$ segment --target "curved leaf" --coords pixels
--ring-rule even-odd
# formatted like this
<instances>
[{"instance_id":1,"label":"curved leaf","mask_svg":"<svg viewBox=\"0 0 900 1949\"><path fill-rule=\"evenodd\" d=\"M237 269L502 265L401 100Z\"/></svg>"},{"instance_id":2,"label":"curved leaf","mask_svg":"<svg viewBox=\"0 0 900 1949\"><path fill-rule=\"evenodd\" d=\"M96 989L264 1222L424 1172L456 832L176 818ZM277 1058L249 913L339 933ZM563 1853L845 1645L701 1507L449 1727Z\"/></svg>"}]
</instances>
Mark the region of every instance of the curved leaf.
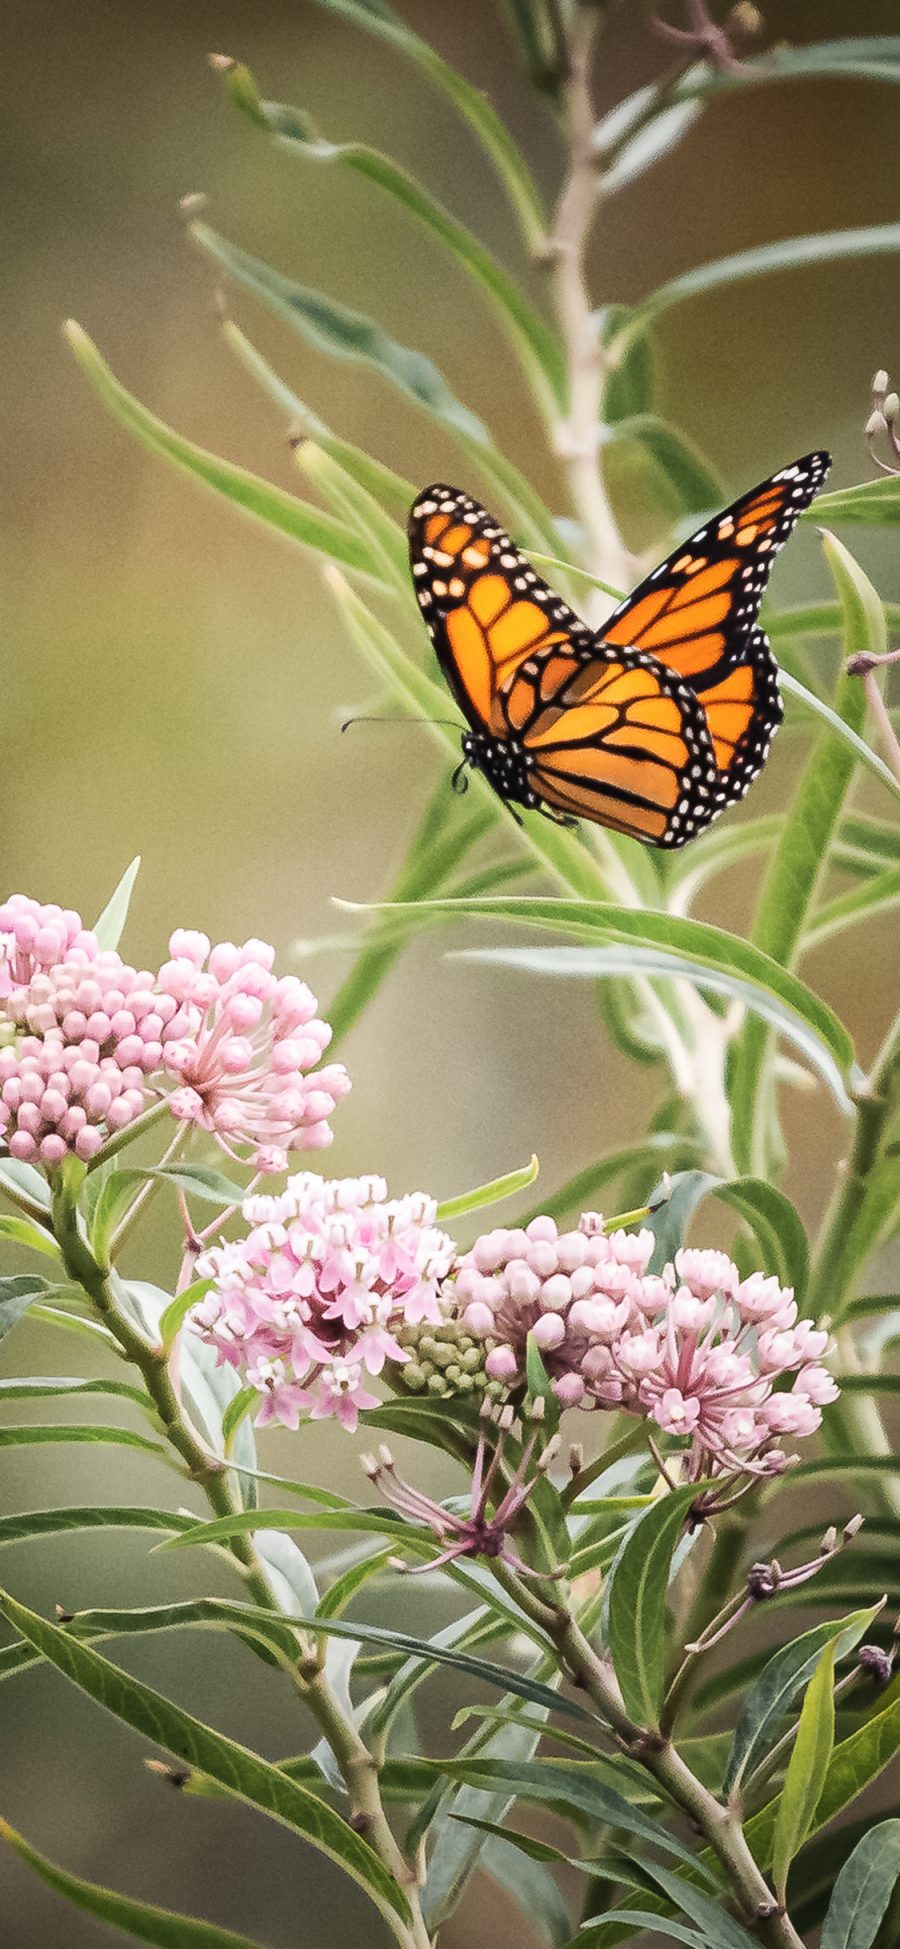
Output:
<instances>
[{"instance_id":1,"label":"curved leaf","mask_svg":"<svg viewBox=\"0 0 900 1949\"><path fill-rule=\"evenodd\" d=\"M860 762L891 791L895 797L900 797L900 783L882 759L848 721L790 673L783 668L779 672L779 680L782 690L794 696L806 710L821 720L828 730L843 742Z\"/></svg>"},{"instance_id":2,"label":"curved leaf","mask_svg":"<svg viewBox=\"0 0 900 1949\"><path fill-rule=\"evenodd\" d=\"M490 437L478 417L459 401L436 366L423 354L400 344L369 317L293 280L223 238L205 224L193 223L190 227L192 238L207 255L317 348L343 360L369 365L411 400L452 431L462 430L481 445L490 446ZM335 550L328 550L336 560L343 559Z\"/></svg>"},{"instance_id":3,"label":"curved leaf","mask_svg":"<svg viewBox=\"0 0 900 1949\"><path fill-rule=\"evenodd\" d=\"M823 516L839 523L871 525L892 524L900 520L900 477L893 475L883 475L876 479L864 482L850 488L834 490L818 498L815 507L815 519Z\"/></svg>"},{"instance_id":4,"label":"curved leaf","mask_svg":"<svg viewBox=\"0 0 900 1949\"><path fill-rule=\"evenodd\" d=\"M835 1648L832 1642L821 1651L812 1677L808 1684L789 1760L785 1782L779 1799L772 1848L772 1869L777 1895L784 1902L788 1871L810 1830L823 1787L834 1745L835 1708L833 1695Z\"/></svg>"},{"instance_id":5,"label":"curved leaf","mask_svg":"<svg viewBox=\"0 0 900 1949\"><path fill-rule=\"evenodd\" d=\"M880 1603L842 1619L818 1625L773 1655L745 1695L736 1727L725 1776L724 1789L730 1795L739 1794L743 1782L756 1768L780 1732L786 1714L795 1697L809 1682L825 1646L833 1642L835 1660L856 1646L881 1609Z\"/></svg>"},{"instance_id":6,"label":"curved leaf","mask_svg":"<svg viewBox=\"0 0 900 1949\"><path fill-rule=\"evenodd\" d=\"M492 1206L508 1197L516 1195L534 1182L539 1172L538 1156L533 1155L529 1164L470 1191L445 1200L438 1205L437 1218L441 1224L485 1207Z\"/></svg>"},{"instance_id":7,"label":"curved leaf","mask_svg":"<svg viewBox=\"0 0 900 1949\"><path fill-rule=\"evenodd\" d=\"M136 1449L155 1455L172 1464L171 1452L160 1443L128 1430L105 1425L78 1424L74 1425L52 1424L44 1425L22 1424L0 1428L0 1448L23 1445L98 1443Z\"/></svg>"},{"instance_id":8,"label":"curved leaf","mask_svg":"<svg viewBox=\"0 0 900 1949\"><path fill-rule=\"evenodd\" d=\"M875 875L860 886L843 893L818 908L804 932L800 945L801 953L805 954L857 922L877 917L900 903L900 865Z\"/></svg>"},{"instance_id":9,"label":"curved leaf","mask_svg":"<svg viewBox=\"0 0 900 1949\"><path fill-rule=\"evenodd\" d=\"M660 1823L637 1808L616 1790L596 1779L591 1762L580 1765L554 1759L525 1761L472 1756L439 1762L446 1776L478 1787L495 1788L505 1785L513 1794L541 1804L564 1806L598 1822L613 1826L689 1864L695 1860L687 1848Z\"/></svg>"},{"instance_id":10,"label":"curved leaf","mask_svg":"<svg viewBox=\"0 0 900 1949\"><path fill-rule=\"evenodd\" d=\"M92 929L96 937L101 950L117 949L126 923L132 894L141 863L141 855L132 860Z\"/></svg>"},{"instance_id":11,"label":"curved leaf","mask_svg":"<svg viewBox=\"0 0 900 1949\"><path fill-rule=\"evenodd\" d=\"M316 1846L354 1878L387 1917L409 1918L407 1899L368 1844L323 1801L253 1751L215 1731L148 1686L126 1674L91 1647L74 1639L13 1600L8 1594L0 1593L0 1609L14 1628L72 1683L140 1734L158 1744L183 1763L208 1774L235 1797L263 1811Z\"/></svg>"},{"instance_id":12,"label":"curved leaf","mask_svg":"<svg viewBox=\"0 0 900 1949\"><path fill-rule=\"evenodd\" d=\"M36 1300L51 1289L47 1280L38 1275L23 1274L0 1278L0 1341L8 1334L21 1318L30 1312Z\"/></svg>"},{"instance_id":13,"label":"curved leaf","mask_svg":"<svg viewBox=\"0 0 900 1949\"><path fill-rule=\"evenodd\" d=\"M127 1529L146 1529L158 1532L176 1533L196 1529L196 1519L184 1514L140 1506L92 1505L42 1509L0 1515L0 1546L29 1538L106 1528Z\"/></svg>"},{"instance_id":14,"label":"curved leaf","mask_svg":"<svg viewBox=\"0 0 900 1949\"><path fill-rule=\"evenodd\" d=\"M863 1836L843 1867L836 1881L822 1931L821 1949L871 1949L900 1873L900 1819L883 1820Z\"/></svg>"},{"instance_id":15,"label":"curved leaf","mask_svg":"<svg viewBox=\"0 0 900 1949\"><path fill-rule=\"evenodd\" d=\"M794 270L813 265L855 260L860 257L897 252L900 248L900 223L887 223L797 237L764 244L694 268L659 287L636 307L631 322L624 327L619 343L645 328L648 323L676 304L699 295L760 276L783 270Z\"/></svg>"},{"instance_id":16,"label":"curved leaf","mask_svg":"<svg viewBox=\"0 0 900 1949\"><path fill-rule=\"evenodd\" d=\"M564 410L566 382L565 366L557 339L542 317L534 312L515 283L476 236L404 169L385 154L362 143L333 143L324 138L304 112L282 103L267 100L260 103L265 124L281 146L301 159L343 165L392 196L447 249L468 275L484 290L496 309L500 322L513 344L538 397L548 412Z\"/></svg>"},{"instance_id":17,"label":"curved leaf","mask_svg":"<svg viewBox=\"0 0 900 1949\"><path fill-rule=\"evenodd\" d=\"M628 1714L641 1726L651 1731L658 1726L665 1693L666 1598L675 1547L702 1485L688 1484L658 1499L638 1517L613 1566L607 1588L607 1627L610 1652Z\"/></svg>"},{"instance_id":18,"label":"curved leaf","mask_svg":"<svg viewBox=\"0 0 900 1949\"><path fill-rule=\"evenodd\" d=\"M81 326L70 320L65 328L67 340L95 390L112 413L148 450L176 464L251 516L276 529L294 541L377 582L382 582L374 555L348 526L244 469L222 459L181 436L141 405L116 379Z\"/></svg>"},{"instance_id":19,"label":"curved leaf","mask_svg":"<svg viewBox=\"0 0 900 1949\"><path fill-rule=\"evenodd\" d=\"M46 1859L4 1820L0 1819L0 1836L45 1883L75 1906L139 1940L155 1945L155 1949L261 1949L250 1938L225 1928L119 1895L113 1891L71 1874Z\"/></svg>"},{"instance_id":20,"label":"curved leaf","mask_svg":"<svg viewBox=\"0 0 900 1949\"><path fill-rule=\"evenodd\" d=\"M424 40L403 23L385 0L317 0L318 5L359 25L415 60L433 84L453 102L475 133L505 187L529 247L542 244L548 227L539 191L516 144L484 91L470 83Z\"/></svg>"},{"instance_id":21,"label":"curved leaf","mask_svg":"<svg viewBox=\"0 0 900 1949\"><path fill-rule=\"evenodd\" d=\"M155 1414L155 1405L146 1391L126 1383L108 1379L95 1379L65 1376L14 1376L0 1379L0 1399L30 1399L77 1395L110 1396L127 1400Z\"/></svg>"}]
</instances>

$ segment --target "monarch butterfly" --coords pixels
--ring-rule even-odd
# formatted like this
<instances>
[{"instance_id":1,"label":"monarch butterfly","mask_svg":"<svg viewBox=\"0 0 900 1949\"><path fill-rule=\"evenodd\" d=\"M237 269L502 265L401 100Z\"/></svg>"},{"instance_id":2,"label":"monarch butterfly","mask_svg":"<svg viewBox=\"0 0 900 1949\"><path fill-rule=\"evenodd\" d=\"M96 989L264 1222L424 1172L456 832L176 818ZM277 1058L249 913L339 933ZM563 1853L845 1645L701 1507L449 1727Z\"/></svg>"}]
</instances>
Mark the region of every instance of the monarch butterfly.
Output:
<instances>
[{"instance_id":1,"label":"monarch butterfly","mask_svg":"<svg viewBox=\"0 0 900 1949\"><path fill-rule=\"evenodd\" d=\"M457 488L434 484L417 497L409 521L411 567L416 594L444 675L469 727L462 736L463 764L481 770L503 800L539 810L560 824L582 817L659 847L681 847L729 805L741 799L761 769L783 714L774 658L756 619L772 561L827 476L831 456L817 451L780 470L699 529L621 603L598 632L591 630L539 576L486 509Z\"/></svg>"}]
</instances>

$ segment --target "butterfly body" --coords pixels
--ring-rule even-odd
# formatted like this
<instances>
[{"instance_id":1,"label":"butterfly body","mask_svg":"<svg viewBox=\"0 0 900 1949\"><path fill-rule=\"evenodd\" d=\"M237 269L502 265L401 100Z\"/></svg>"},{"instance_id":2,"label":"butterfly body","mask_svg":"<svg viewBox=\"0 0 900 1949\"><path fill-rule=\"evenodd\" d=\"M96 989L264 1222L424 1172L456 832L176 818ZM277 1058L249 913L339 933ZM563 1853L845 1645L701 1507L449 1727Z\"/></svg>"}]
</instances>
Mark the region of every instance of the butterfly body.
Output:
<instances>
[{"instance_id":1,"label":"butterfly body","mask_svg":"<svg viewBox=\"0 0 900 1949\"><path fill-rule=\"evenodd\" d=\"M437 484L420 495L410 515L411 566L417 597L445 677L469 727L463 734L463 761L482 771L502 799L566 823L581 816L656 846L679 848L744 792L762 767L782 715L776 665L756 618L772 559L826 475L829 456L816 453L782 470L702 528L646 579L597 632L591 631L541 578L485 508L457 489Z\"/></svg>"}]
</instances>

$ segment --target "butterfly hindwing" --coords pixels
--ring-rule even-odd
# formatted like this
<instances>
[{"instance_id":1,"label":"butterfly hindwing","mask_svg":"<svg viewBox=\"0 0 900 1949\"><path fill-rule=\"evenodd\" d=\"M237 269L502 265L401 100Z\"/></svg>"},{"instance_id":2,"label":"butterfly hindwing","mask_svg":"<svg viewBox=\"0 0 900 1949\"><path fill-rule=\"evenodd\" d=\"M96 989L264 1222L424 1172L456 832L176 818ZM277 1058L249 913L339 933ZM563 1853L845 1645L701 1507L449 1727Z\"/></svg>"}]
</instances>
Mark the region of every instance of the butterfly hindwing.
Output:
<instances>
[{"instance_id":1,"label":"butterfly hindwing","mask_svg":"<svg viewBox=\"0 0 900 1949\"><path fill-rule=\"evenodd\" d=\"M783 714L774 659L757 617L773 559L788 538L800 513L809 505L828 473L830 457L818 451L779 471L698 530L619 605L603 627L604 641L646 649L689 684L705 708L718 769L717 807L740 800L763 765Z\"/></svg>"}]
</instances>

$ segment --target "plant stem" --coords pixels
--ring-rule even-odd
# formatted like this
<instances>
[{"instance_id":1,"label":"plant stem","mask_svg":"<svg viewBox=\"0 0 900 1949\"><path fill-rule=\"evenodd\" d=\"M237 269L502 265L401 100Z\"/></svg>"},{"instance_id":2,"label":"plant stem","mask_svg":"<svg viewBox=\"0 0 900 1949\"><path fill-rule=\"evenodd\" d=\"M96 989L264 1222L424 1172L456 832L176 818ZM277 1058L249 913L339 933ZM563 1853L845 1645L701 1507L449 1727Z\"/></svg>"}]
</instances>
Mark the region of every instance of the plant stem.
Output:
<instances>
[{"instance_id":1,"label":"plant stem","mask_svg":"<svg viewBox=\"0 0 900 1949\"><path fill-rule=\"evenodd\" d=\"M621 587L631 581L631 561L618 533L603 481L599 444L605 358L586 280L585 256L597 206L598 182L593 137L596 118L591 89L591 61L600 19L598 10L579 7L569 33L568 61L560 83L569 147L569 162L548 247L555 303L568 367L568 416L557 432L557 449L566 466L573 502L587 534L587 565L594 574Z\"/></svg>"},{"instance_id":2,"label":"plant stem","mask_svg":"<svg viewBox=\"0 0 900 1949\"><path fill-rule=\"evenodd\" d=\"M139 1369L167 1439L185 1465L187 1474L200 1485L215 1516L232 1516L242 1508L234 1492L232 1472L226 1463L210 1456L199 1440L176 1394L165 1349L149 1340L120 1307L111 1280L93 1258L63 1178L52 1189L55 1234L70 1278L83 1288L124 1355ZM430 1937L419 1906L416 1871L406 1861L390 1827L381 1798L377 1763L337 1700L312 1644L298 1645L298 1658L291 1674L297 1692L317 1722L334 1755L347 1789L351 1820L403 1890L411 1911L408 1925L400 1916L384 1914L403 1949L431 1949ZM276 1614L281 1610L251 1536L238 1533L226 1545L254 1603Z\"/></svg>"},{"instance_id":3,"label":"plant stem","mask_svg":"<svg viewBox=\"0 0 900 1949\"><path fill-rule=\"evenodd\" d=\"M612 1668L598 1655L571 1614L560 1607L548 1626L546 1604L535 1604L531 1593L519 1579L513 1592L519 1605L552 1633L565 1675L591 1698L629 1758L644 1768L702 1835L714 1853L742 1909L743 1924L765 1949L805 1949L802 1940L774 1895L752 1855L738 1817L721 1803L698 1779L668 1739L639 1727L628 1717Z\"/></svg>"}]
</instances>

